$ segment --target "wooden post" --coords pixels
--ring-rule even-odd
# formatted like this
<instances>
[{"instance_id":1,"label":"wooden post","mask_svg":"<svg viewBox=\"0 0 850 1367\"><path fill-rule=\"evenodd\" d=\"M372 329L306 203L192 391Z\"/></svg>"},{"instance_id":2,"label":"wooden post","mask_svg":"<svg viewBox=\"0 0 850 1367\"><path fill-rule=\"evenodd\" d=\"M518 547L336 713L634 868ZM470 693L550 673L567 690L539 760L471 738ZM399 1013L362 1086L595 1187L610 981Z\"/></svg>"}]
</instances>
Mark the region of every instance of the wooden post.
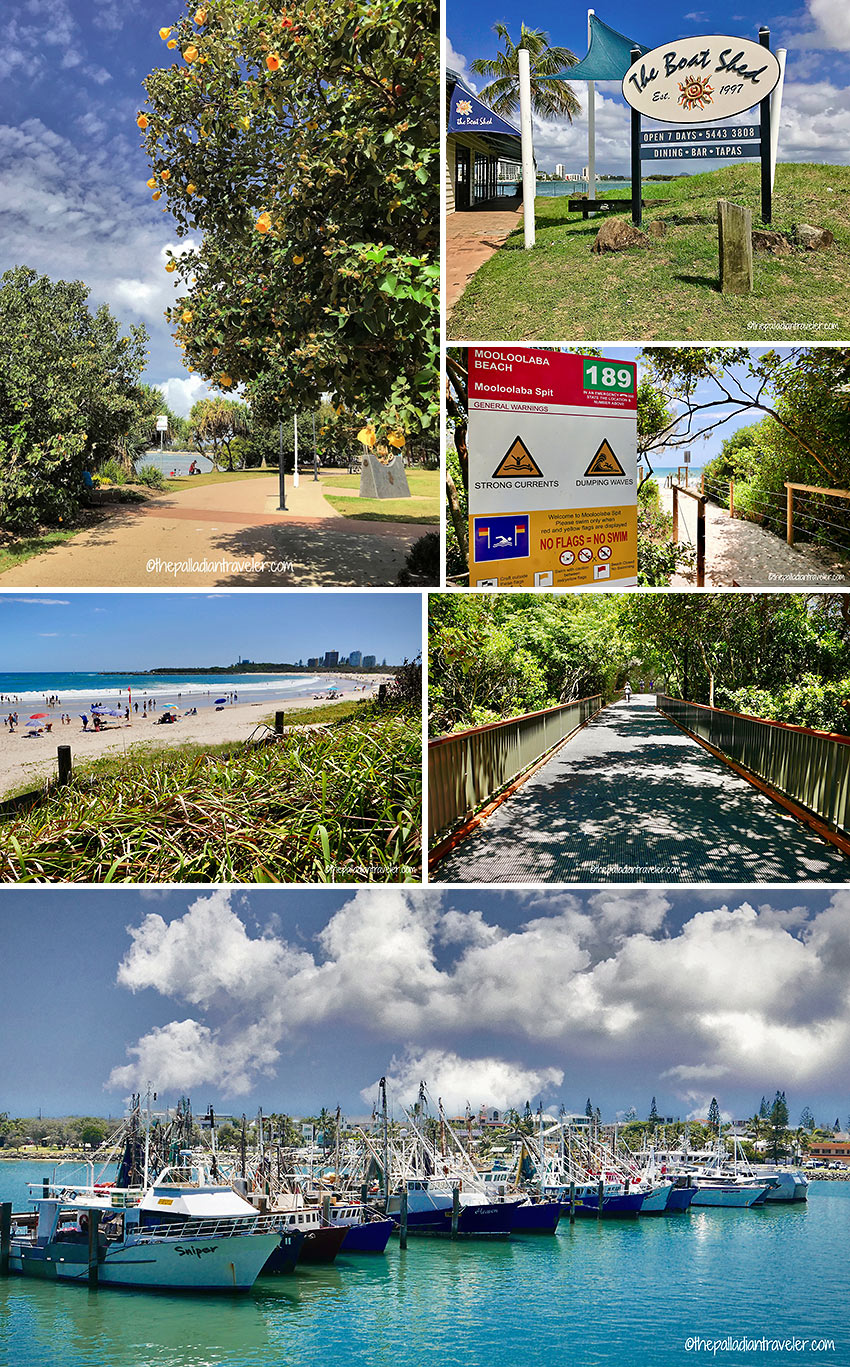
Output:
<instances>
[{"instance_id":1,"label":"wooden post","mask_svg":"<svg viewBox=\"0 0 850 1367\"><path fill-rule=\"evenodd\" d=\"M705 479L704 472L702 470L700 480L700 494L703 495L705 494Z\"/></svg>"},{"instance_id":2,"label":"wooden post","mask_svg":"<svg viewBox=\"0 0 850 1367\"><path fill-rule=\"evenodd\" d=\"M89 1210L88 1215L88 1282L90 1289L97 1289L99 1278L99 1229L101 1214L100 1210Z\"/></svg>"},{"instance_id":3,"label":"wooden post","mask_svg":"<svg viewBox=\"0 0 850 1367\"><path fill-rule=\"evenodd\" d=\"M58 766L58 781L60 786L68 783L71 779L72 767L72 760L71 747L68 745L60 745L57 750Z\"/></svg>"},{"instance_id":4,"label":"wooden post","mask_svg":"<svg viewBox=\"0 0 850 1367\"><path fill-rule=\"evenodd\" d=\"M399 1245L400 1249L407 1249L408 1221L408 1194L407 1187L403 1186L400 1197L399 1224Z\"/></svg>"},{"instance_id":5,"label":"wooden post","mask_svg":"<svg viewBox=\"0 0 850 1367\"><path fill-rule=\"evenodd\" d=\"M569 1222L572 1226L575 1222L576 1197L575 1192L575 1182L571 1180L569 1190Z\"/></svg>"},{"instance_id":6,"label":"wooden post","mask_svg":"<svg viewBox=\"0 0 850 1367\"><path fill-rule=\"evenodd\" d=\"M741 295L753 292L752 210L722 199L718 203L718 224L721 291Z\"/></svg>"},{"instance_id":7,"label":"wooden post","mask_svg":"<svg viewBox=\"0 0 850 1367\"><path fill-rule=\"evenodd\" d=\"M3 1202L0 1206L0 1276L5 1278L9 1274L11 1239L11 1224L12 1202Z\"/></svg>"},{"instance_id":8,"label":"wooden post","mask_svg":"<svg viewBox=\"0 0 850 1367\"><path fill-rule=\"evenodd\" d=\"M787 544L794 545L793 508L793 495L794 491L790 485L786 485L787 495Z\"/></svg>"},{"instance_id":9,"label":"wooden post","mask_svg":"<svg viewBox=\"0 0 850 1367\"><path fill-rule=\"evenodd\" d=\"M625 1194L628 1195L630 1190L630 1178L626 1177L624 1185L625 1190Z\"/></svg>"},{"instance_id":10,"label":"wooden post","mask_svg":"<svg viewBox=\"0 0 850 1367\"><path fill-rule=\"evenodd\" d=\"M368 1192L367 1184L363 1183L360 1187L360 1202L365 1212L365 1208L367 1204Z\"/></svg>"},{"instance_id":11,"label":"wooden post","mask_svg":"<svg viewBox=\"0 0 850 1367\"><path fill-rule=\"evenodd\" d=\"M460 1201L459 1188L454 1185L452 1195L451 1235L453 1239L457 1239L460 1207Z\"/></svg>"},{"instance_id":12,"label":"wooden post","mask_svg":"<svg viewBox=\"0 0 850 1367\"><path fill-rule=\"evenodd\" d=\"M696 575L697 587L704 587L705 579L706 535L705 498L699 498L698 503L696 548L697 552Z\"/></svg>"},{"instance_id":13,"label":"wooden post","mask_svg":"<svg viewBox=\"0 0 850 1367\"><path fill-rule=\"evenodd\" d=\"M735 513L734 510L734 476L729 481L729 514L730 518L734 518Z\"/></svg>"},{"instance_id":14,"label":"wooden post","mask_svg":"<svg viewBox=\"0 0 850 1367\"><path fill-rule=\"evenodd\" d=\"M641 177L642 173L640 152L641 130L641 113L633 107L631 113L631 180L632 214L633 224L637 227L641 227L642 221L642 190ZM638 48L631 48L631 62L633 63L640 58L642 51Z\"/></svg>"},{"instance_id":15,"label":"wooden post","mask_svg":"<svg viewBox=\"0 0 850 1367\"><path fill-rule=\"evenodd\" d=\"M673 486L672 517L672 537L674 543L678 543L679 538L678 517L678 491L675 484Z\"/></svg>"},{"instance_id":16,"label":"wooden post","mask_svg":"<svg viewBox=\"0 0 850 1367\"><path fill-rule=\"evenodd\" d=\"M600 1178L597 1185L598 1206L597 1219L600 1220L603 1218L603 1204L604 1182L602 1178Z\"/></svg>"},{"instance_id":17,"label":"wooden post","mask_svg":"<svg viewBox=\"0 0 850 1367\"><path fill-rule=\"evenodd\" d=\"M322 1201L322 1220L325 1225L330 1225L330 1211L331 1199L330 1194L324 1194Z\"/></svg>"},{"instance_id":18,"label":"wooden post","mask_svg":"<svg viewBox=\"0 0 850 1367\"><path fill-rule=\"evenodd\" d=\"M771 146L771 99L769 95L760 101L760 148L761 170L761 216L764 223L769 226L772 216L772 188L773 184ZM770 51L770 29L762 25L759 30L759 43Z\"/></svg>"},{"instance_id":19,"label":"wooden post","mask_svg":"<svg viewBox=\"0 0 850 1367\"><path fill-rule=\"evenodd\" d=\"M284 719L285 715L283 711L275 711L275 723L274 730L276 736L282 736L284 729Z\"/></svg>"}]
</instances>

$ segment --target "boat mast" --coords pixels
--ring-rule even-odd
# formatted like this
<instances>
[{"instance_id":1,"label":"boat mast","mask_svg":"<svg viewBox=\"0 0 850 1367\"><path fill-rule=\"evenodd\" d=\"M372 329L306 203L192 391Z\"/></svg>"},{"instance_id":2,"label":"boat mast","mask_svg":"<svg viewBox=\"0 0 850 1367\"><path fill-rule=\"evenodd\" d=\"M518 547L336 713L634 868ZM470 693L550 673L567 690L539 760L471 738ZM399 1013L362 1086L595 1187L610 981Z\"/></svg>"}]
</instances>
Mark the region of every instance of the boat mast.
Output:
<instances>
[{"instance_id":1,"label":"boat mast","mask_svg":"<svg viewBox=\"0 0 850 1367\"><path fill-rule=\"evenodd\" d=\"M387 1092L386 1076L382 1076L379 1082L379 1095L382 1105L382 1154L384 1201L384 1212L388 1210L389 1196L389 1152L388 1129Z\"/></svg>"}]
</instances>

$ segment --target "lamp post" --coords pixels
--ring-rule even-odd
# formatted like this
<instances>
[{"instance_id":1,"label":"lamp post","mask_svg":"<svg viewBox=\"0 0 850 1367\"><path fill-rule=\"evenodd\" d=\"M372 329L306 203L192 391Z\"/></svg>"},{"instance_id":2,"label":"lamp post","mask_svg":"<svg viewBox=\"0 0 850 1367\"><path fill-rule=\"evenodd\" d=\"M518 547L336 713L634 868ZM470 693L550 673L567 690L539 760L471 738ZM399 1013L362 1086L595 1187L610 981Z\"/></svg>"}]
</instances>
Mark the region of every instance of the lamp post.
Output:
<instances>
[{"instance_id":1,"label":"lamp post","mask_svg":"<svg viewBox=\"0 0 850 1367\"><path fill-rule=\"evenodd\" d=\"M313 449L313 478L314 482L318 482L319 476L319 466L317 448L315 411L312 415Z\"/></svg>"},{"instance_id":2,"label":"lamp post","mask_svg":"<svg viewBox=\"0 0 850 1367\"><path fill-rule=\"evenodd\" d=\"M279 500L278 511L287 511L285 496L285 481L284 466L283 443L283 432L282 421L279 421Z\"/></svg>"}]
</instances>

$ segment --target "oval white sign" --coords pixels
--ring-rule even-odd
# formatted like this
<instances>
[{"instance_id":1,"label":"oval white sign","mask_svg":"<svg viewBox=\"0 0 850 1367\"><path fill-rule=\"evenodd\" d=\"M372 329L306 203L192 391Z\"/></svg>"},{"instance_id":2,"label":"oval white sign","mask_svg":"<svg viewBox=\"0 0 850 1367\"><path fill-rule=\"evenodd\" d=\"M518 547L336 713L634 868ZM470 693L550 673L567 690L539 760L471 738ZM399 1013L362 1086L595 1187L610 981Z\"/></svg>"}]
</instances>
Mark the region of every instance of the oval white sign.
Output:
<instances>
[{"instance_id":1,"label":"oval white sign","mask_svg":"<svg viewBox=\"0 0 850 1367\"><path fill-rule=\"evenodd\" d=\"M737 115L756 105L774 89L780 77L779 61L769 49L751 40L716 35L689 38L656 47L634 62L623 79L622 91L627 103L644 115L669 123L703 123Z\"/></svg>"}]
</instances>

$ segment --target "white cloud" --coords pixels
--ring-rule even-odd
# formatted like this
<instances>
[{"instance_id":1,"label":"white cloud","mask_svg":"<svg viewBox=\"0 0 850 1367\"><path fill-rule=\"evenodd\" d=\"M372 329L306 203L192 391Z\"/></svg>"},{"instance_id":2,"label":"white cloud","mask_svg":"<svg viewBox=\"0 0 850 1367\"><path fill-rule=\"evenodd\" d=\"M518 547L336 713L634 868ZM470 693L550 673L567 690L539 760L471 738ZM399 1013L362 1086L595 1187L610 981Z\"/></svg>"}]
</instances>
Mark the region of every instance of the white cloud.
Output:
<instances>
[{"instance_id":1,"label":"white cloud","mask_svg":"<svg viewBox=\"0 0 850 1367\"><path fill-rule=\"evenodd\" d=\"M60 600L44 598L17 597L5 595L0 595L0 606L4 603L19 603L33 605L56 606L66 606L70 605L70 600Z\"/></svg>"},{"instance_id":2,"label":"white cloud","mask_svg":"<svg viewBox=\"0 0 850 1367\"><path fill-rule=\"evenodd\" d=\"M845 0L808 0L808 11L815 24L814 30L789 40L789 46L804 48L850 50L850 11Z\"/></svg>"},{"instance_id":3,"label":"white cloud","mask_svg":"<svg viewBox=\"0 0 850 1367\"><path fill-rule=\"evenodd\" d=\"M850 88L840 88L827 81L817 81L809 83L786 83L783 97L778 148L779 159L847 162L850 145Z\"/></svg>"},{"instance_id":4,"label":"white cloud","mask_svg":"<svg viewBox=\"0 0 850 1367\"><path fill-rule=\"evenodd\" d=\"M474 1110L483 1103L501 1110L522 1106L525 1102L562 1085L564 1073L560 1068L530 1068L493 1057L464 1058L454 1052L434 1049L418 1053L407 1052L402 1058L392 1058L386 1075L388 1087L396 1100L407 1107L417 1100L421 1080L425 1081L432 1096L440 1098L447 1112L461 1112L468 1101ZM376 1083L361 1091L362 1098L368 1102L375 1095Z\"/></svg>"},{"instance_id":5,"label":"white cloud","mask_svg":"<svg viewBox=\"0 0 850 1367\"><path fill-rule=\"evenodd\" d=\"M450 38L446 38L445 59L445 66L459 74L471 90L477 91L479 87L475 83L468 69L466 57L454 51Z\"/></svg>"},{"instance_id":6,"label":"white cloud","mask_svg":"<svg viewBox=\"0 0 850 1367\"><path fill-rule=\"evenodd\" d=\"M220 391L209 385L200 375L192 374L185 377L172 377L156 386L162 393L171 410L179 416L188 416L194 403L201 399L217 395Z\"/></svg>"},{"instance_id":7,"label":"white cloud","mask_svg":"<svg viewBox=\"0 0 850 1367\"><path fill-rule=\"evenodd\" d=\"M547 1077L569 1054L591 1067L634 1057L684 1090L723 1078L760 1085L766 1075L800 1083L840 1075L850 1044L850 892L836 892L825 910L801 923L802 914L743 904L698 911L679 928L669 926L667 895L651 888L593 893L511 894L530 918L509 928L477 910L460 912L437 890L360 889L330 917L310 951L292 947L276 928L252 936L224 890L199 897L182 917L145 916L119 969L119 982L136 990L152 988L201 1010L211 1035L198 1035L194 1068L213 1058L212 1045L240 1060L239 1077L248 1080L312 1030L362 1030L395 1052L405 1048L416 1061L435 1050L452 1086L471 1074L452 1071L454 1055L467 1067L481 1052L463 1041L482 1032L497 1046L483 1062L501 1065L507 1040L518 1066ZM159 1032L133 1046L141 1058L159 1047ZM410 1082L403 1063L396 1065L400 1086Z\"/></svg>"}]
</instances>

